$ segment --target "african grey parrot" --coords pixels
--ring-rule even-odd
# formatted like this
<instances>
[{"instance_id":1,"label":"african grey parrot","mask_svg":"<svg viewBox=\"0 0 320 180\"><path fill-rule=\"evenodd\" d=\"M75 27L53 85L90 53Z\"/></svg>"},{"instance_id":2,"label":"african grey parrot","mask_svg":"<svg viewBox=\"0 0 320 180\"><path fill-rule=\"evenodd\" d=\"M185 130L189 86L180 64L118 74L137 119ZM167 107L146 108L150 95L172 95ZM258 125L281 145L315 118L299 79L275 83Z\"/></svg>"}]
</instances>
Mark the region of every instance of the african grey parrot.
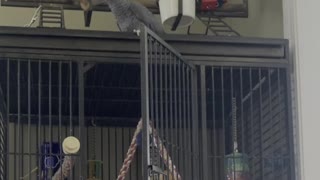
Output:
<instances>
[{"instance_id":1,"label":"african grey parrot","mask_svg":"<svg viewBox=\"0 0 320 180\"><path fill-rule=\"evenodd\" d=\"M98 5L106 3L116 18L119 29L123 32L134 32L139 30L139 26L141 22L153 31L158 34L163 34L164 30L161 22L157 20L153 14L146 7L139 3L134 1L128 0L80 0L80 4L83 10L86 11L90 10L92 7Z\"/></svg>"}]
</instances>

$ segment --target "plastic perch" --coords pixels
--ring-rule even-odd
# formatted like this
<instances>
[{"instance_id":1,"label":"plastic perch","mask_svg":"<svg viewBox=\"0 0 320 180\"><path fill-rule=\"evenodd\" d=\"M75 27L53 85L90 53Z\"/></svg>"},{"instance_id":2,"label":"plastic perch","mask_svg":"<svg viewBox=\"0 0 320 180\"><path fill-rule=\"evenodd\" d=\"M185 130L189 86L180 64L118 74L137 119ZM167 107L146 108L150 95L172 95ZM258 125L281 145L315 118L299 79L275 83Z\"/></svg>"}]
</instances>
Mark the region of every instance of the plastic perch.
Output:
<instances>
[{"instance_id":1,"label":"plastic perch","mask_svg":"<svg viewBox=\"0 0 320 180\"><path fill-rule=\"evenodd\" d=\"M80 144L79 140L76 137L70 136L66 138L65 138L62 144L63 151L66 155L63 162L61 166L57 171L52 178L52 180L63 180L68 177L74 164L74 157L69 155L77 154L80 148Z\"/></svg>"}]
</instances>

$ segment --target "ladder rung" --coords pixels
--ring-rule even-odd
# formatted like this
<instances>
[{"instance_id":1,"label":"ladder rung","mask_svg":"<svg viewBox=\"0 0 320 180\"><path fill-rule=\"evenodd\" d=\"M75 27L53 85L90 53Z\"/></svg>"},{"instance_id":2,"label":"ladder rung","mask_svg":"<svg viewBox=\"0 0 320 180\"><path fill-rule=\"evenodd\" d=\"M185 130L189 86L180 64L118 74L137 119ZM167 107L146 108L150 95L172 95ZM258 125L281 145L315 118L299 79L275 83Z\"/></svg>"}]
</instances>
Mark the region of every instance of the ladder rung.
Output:
<instances>
[{"instance_id":1,"label":"ladder rung","mask_svg":"<svg viewBox=\"0 0 320 180\"><path fill-rule=\"evenodd\" d=\"M42 23L57 23L61 24L61 21L42 21Z\"/></svg>"},{"instance_id":2,"label":"ladder rung","mask_svg":"<svg viewBox=\"0 0 320 180\"><path fill-rule=\"evenodd\" d=\"M210 28L211 30L216 31L222 31L227 32L231 32L233 31L229 29L217 28Z\"/></svg>"},{"instance_id":3,"label":"ladder rung","mask_svg":"<svg viewBox=\"0 0 320 180\"><path fill-rule=\"evenodd\" d=\"M215 30L215 32L219 32L230 33L235 33L233 31L229 30Z\"/></svg>"},{"instance_id":4,"label":"ladder rung","mask_svg":"<svg viewBox=\"0 0 320 180\"><path fill-rule=\"evenodd\" d=\"M61 15L63 13L59 12L47 12L43 11L40 13L45 14L50 14Z\"/></svg>"},{"instance_id":5,"label":"ladder rung","mask_svg":"<svg viewBox=\"0 0 320 180\"><path fill-rule=\"evenodd\" d=\"M62 11L62 9L52 9L42 8L43 11L51 12L56 11Z\"/></svg>"},{"instance_id":6,"label":"ladder rung","mask_svg":"<svg viewBox=\"0 0 320 180\"><path fill-rule=\"evenodd\" d=\"M205 24L208 24L206 25L213 26L226 26L226 25L222 23L210 22Z\"/></svg>"},{"instance_id":7,"label":"ladder rung","mask_svg":"<svg viewBox=\"0 0 320 180\"><path fill-rule=\"evenodd\" d=\"M61 15L60 17L58 16L57 16L42 16L42 19L62 19Z\"/></svg>"},{"instance_id":8,"label":"ladder rung","mask_svg":"<svg viewBox=\"0 0 320 180\"><path fill-rule=\"evenodd\" d=\"M231 31L231 29L227 27L219 27L211 26L213 27L209 27L209 29L217 30L230 31Z\"/></svg>"},{"instance_id":9,"label":"ladder rung","mask_svg":"<svg viewBox=\"0 0 320 180\"><path fill-rule=\"evenodd\" d=\"M62 10L62 8L60 7L55 7L49 6L51 7L44 7L41 9L46 10Z\"/></svg>"},{"instance_id":10,"label":"ladder rung","mask_svg":"<svg viewBox=\"0 0 320 180\"><path fill-rule=\"evenodd\" d=\"M209 24L208 27L224 27L228 28L228 26L224 25L217 25Z\"/></svg>"},{"instance_id":11,"label":"ladder rung","mask_svg":"<svg viewBox=\"0 0 320 180\"><path fill-rule=\"evenodd\" d=\"M56 16L60 16L63 14L60 12L43 12L40 14L45 15Z\"/></svg>"},{"instance_id":12,"label":"ladder rung","mask_svg":"<svg viewBox=\"0 0 320 180\"><path fill-rule=\"evenodd\" d=\"M57 6L53 6L55 7L49 6L51 7L44 7L41 9L39 21L39 27L45 27L44 24L47 24L49 27L49 24L51 24L55 26L57 25L58 26L61 28L64 28L64 14L63 7Z\"/></svg>"},{"instance_id":13,"label":"ladder rung","mask_svg":"<svg viewBox=\"0 0 320 180\"><path fill-rule=\"evenodd\" d=\"M222 22L218 19L214 18L201 18L203 17L199 18L204 21L217 22Z\"/></svg>"},{"instance_id":14,"label":"ladder rung","mask_svg":"<svg viewBox=\"0 0 320 180\"><path fill-rule=\"evenodd\" d=\"M206 27L205 35L209 35L210 33L218 36L221 34L225 34L229 36L232 34L232 35L237 36L241 36L236 32L225 22L220 18L218 17L210 17L210 13L199 13L197 16L197 17ZM190 32L189 34L191 34Z\"/></svg>"}]
</instances>

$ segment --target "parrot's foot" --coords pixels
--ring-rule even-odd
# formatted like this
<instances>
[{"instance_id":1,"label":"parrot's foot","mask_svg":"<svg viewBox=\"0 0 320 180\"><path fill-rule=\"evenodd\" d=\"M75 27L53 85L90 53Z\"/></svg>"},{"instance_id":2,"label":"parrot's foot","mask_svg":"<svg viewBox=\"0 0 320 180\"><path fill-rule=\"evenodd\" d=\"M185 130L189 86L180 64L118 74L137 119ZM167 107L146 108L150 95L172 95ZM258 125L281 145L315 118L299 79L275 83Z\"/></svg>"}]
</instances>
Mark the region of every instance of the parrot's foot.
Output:
<instances>
[{"instance_id":1,"label":"parrot's foot","mask_svg":"<svg viewBox=\"0 0 320 180\"><path fill-rule=\"evenodd\" d=\"M137 34L139 37L140 35L140 31L141 33L140 29L134 29L133 32Z\"/></svg>"}]
</instances>

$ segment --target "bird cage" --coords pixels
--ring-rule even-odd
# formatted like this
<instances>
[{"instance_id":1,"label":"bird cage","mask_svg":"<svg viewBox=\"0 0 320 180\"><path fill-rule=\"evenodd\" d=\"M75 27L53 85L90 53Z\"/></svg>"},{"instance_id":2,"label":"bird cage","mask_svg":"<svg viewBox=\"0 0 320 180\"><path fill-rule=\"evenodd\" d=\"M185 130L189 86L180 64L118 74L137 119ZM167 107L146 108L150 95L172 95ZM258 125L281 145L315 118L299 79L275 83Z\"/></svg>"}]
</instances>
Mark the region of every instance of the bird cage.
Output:
<instances>
[{"instance_id":1,"label":"bird cage","mask_svg":"<svg viewBox=\"0 0 320 180\"><path fill-rule=\"evenodd\" d=\"M139 36L132 33L83 31L45 28L32 28L0 27L0 63L0 179L37 179L43 170L49 173L47 177L53 177L55 160L51 157L59 157L59 167L63 167L64 162L73 162L68 179L73 180L86 179L100 168L101 180L118 179L135 180L148 179L152 173L156 177L191 180L225 179L227 172L248 173L252 179L270 179L295 180L294 153L290 97L290 63L287 51L289 43L285 40L263 39L235 37L220 37L168 35L161 38L145 26ZM76 154L68 154L61 150L61 144L67 136L73 136L79 139L81 147ZM237 97L237 125L232 127L232 120L229 116L232 111L232 97ZM234 127L237 131L238 154L234 152ZM46 170L43 161L46 157L49 166ZM50 154L41 152L42 145L46 145L45 151ZM99 172L92 175L97 178ZM95 161L102 161L98 166Z\"/></svg>"}]
</instances>

